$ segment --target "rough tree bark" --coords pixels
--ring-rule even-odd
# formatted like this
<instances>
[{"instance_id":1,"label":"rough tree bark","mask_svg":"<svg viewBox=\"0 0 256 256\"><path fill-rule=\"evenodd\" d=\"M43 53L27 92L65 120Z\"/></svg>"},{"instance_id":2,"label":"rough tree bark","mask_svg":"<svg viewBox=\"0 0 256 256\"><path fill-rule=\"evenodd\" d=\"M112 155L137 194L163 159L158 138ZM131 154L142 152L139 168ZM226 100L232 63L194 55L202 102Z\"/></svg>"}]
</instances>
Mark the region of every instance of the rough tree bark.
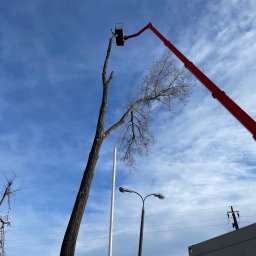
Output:
<instances>
[{"instance_id":1,"label":"rough tree bark","mask_svg":"<svg viewBox=\"0 0 256 256\"><path fill-rule=\"evenodd\" d=\"M176 68L172 60L171 62L169 55L159 62L156 62L148 76L146 76L143 85L140 90L135 99L130 101L127 105L124 113L118 121L105 130L105 119L107 110L108 96L108 91L110 83L113 77L113 70L107 79L106 73L111 51L113 37L110 37L107 52L103 67L102 76L103 94L97 124L96 131L92 146L84 172L72 212L61 247L60 256L74 256L76 243L79 230L85 208L89 195L90 188L99 154L103 141L115 130L123 125L123 131L120 140L124 147L124 158L131 166L134 162L133 154L142 152L148 147L153 138L149 132L149 120L151 115L153 102L162 103L170 107L171 98L183 100L186 96L189 85L183 71Z\"/></svg>"}]
</instances>

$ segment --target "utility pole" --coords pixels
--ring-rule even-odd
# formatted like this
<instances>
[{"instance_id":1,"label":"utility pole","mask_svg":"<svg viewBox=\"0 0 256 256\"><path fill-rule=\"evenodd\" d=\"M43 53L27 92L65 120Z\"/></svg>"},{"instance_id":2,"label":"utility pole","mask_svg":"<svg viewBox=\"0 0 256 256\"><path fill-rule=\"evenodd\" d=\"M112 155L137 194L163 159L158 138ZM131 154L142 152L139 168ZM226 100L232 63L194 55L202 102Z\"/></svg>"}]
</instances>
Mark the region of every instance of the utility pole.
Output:
<instances>
[{"instance_id":1,"label":"utility pole","mask_svg":"<svg viewBox=\"0 0 256 256\"><path fill-rule=\"evenodd\" d=\"M4 246L5 238L5 228L4 230L5 225L10 225L10 222L8 221L8 217L7 215L6 220L3 220L1 216L0 219L0 256L5 256L5 250Z\"/></svg>"},{"instance_id":2,"label":"utility pole","mask_svg":"<svg viewBox=\"0 0 256 256\"><path fill-rule=\"evenodd\" d=\"M237 231L239 228L236 216L236 214L239 219L239 211L234 211L232 206L230 206L231 210L232 211L228 211L227 214L227 215L229 219L229 214L232 214L232 217L234 222L232 223L233 229L234 227Z\"/></svg>"},{"instance_id":3,"label":"utility pole","mask_svg":"<svg viewBox=\"0 0 256 256\"><path fill-rule=\"evenodd\" d=\"M110 220L109 235L109 245L108 256L112 256L112 247L113 235L113 231L114 213L114 208L115 190L115 186L116 168L116 155L117 149L115 146L114 150L113 159L113 167L112 184L111 202L110 216Z\"/></svg>"}]
</instances>

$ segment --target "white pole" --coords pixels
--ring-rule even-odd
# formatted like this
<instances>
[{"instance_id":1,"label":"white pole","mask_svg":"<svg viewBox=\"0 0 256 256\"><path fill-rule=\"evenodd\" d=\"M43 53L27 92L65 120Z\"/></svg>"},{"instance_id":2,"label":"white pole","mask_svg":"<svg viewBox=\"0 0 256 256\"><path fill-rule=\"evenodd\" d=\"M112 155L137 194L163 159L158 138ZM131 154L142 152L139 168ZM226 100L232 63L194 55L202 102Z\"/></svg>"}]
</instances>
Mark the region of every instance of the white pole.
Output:
<instances>
[{"instance_id":1,"label":"white pole","mask_svg":"<svg viewBox=\"0 0 256 256\"><path fill-rule=\"evenodd\" d=\"M110 218L109 236L109 245L108 256L112 256L112 244L113 228L114 210L114 199L115 185L116 167L116 152L117 150L115 146L114 150L113 159L113 168L112 185L111 203Z\"/></svg>"}]
</instances>

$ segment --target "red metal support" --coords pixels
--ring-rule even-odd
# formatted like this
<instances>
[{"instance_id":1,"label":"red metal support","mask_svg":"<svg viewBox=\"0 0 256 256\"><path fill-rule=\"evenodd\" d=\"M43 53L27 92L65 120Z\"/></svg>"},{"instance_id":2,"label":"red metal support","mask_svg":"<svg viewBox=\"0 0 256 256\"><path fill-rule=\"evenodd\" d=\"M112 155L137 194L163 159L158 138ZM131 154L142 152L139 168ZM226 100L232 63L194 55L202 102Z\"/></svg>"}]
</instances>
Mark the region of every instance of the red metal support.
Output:
<instances>
[{"instance_id":1,"label":"red metal support","mask_svg":"<svg viewBox=\"0 0 256 256\"><path fill-rule=\"evenodd\" d=\"M256 122L241 108L229 97L215 84L196 66L188 59L169 41L150 23L138 32L134 34L128 36L124 36L123 40L127 40L134 37L138 36L142 33L147 29L150 29L165 45L167 47L184 63L185 67L212 93L213 98L217 99L244 127L252 134L254 139L256 140Z\"/></svg>"}]
</instances>

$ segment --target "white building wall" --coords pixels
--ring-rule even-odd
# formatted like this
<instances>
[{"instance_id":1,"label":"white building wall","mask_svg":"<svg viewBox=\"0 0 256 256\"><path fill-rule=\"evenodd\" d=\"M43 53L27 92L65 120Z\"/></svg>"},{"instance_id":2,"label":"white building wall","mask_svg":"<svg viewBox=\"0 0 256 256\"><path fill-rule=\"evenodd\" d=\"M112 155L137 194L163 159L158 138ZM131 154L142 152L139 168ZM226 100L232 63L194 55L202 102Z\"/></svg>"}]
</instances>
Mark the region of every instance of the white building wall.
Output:
<instances>
[{"instance_id":1,"label":"white building wall","mask_svg":"<svg viewBox=\"0 0 256 256\"><path fill-rule=\"evenodd\" d=\"M240 229L203 242L198 244L193 245L188 248L189 252L189 256L256 256L256 224L253 224L246 227Z\"/></svg>"}]
</instances>

